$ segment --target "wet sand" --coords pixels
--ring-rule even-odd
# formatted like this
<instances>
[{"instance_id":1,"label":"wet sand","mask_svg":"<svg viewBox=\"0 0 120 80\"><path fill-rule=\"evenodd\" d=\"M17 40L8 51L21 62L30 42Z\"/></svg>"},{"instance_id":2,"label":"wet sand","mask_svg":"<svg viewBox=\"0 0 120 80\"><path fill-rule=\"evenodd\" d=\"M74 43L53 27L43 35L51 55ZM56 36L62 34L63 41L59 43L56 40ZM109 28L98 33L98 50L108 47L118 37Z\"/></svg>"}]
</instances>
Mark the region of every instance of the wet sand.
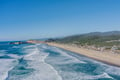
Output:
<instances>
[{"instance_id":1,"label":"wet sand","mask_svg":"<svg viewBox=\"0 0 120 80\"><path fill-rule=\"evenodd\" d=\"M61 48L74 52L85 56L91 58L102 62L107 64L115 66L120 67L120 54L114 54L110 52L103 52L92 50L88 49L90 50L84 48L80 48L76 46L69 45L65 44L53 43L47 43L48 45L57 47Z\"/></svg>"}]
</instances>

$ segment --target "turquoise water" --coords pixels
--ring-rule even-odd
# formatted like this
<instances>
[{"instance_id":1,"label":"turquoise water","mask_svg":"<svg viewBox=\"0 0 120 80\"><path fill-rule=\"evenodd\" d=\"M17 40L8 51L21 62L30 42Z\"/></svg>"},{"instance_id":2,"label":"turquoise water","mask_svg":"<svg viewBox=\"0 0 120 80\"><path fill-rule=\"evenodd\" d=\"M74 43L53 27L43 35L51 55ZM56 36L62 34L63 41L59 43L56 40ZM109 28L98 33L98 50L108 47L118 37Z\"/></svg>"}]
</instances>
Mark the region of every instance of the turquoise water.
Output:
<instances>
[{"instance_id":1,"label":"turquoise water","mask_svg":"<svg viewBox=\"0 0 120 80\"><path fill-rule=\"evenodd\" d=\"M72 52L58 48L49 46L44 44L26 45L9 45L6 43L0 43L0 80L120 80L120 68L118 67L111 66L88 58L81 55L76 54Z\"/></svg>"}]
</instances>

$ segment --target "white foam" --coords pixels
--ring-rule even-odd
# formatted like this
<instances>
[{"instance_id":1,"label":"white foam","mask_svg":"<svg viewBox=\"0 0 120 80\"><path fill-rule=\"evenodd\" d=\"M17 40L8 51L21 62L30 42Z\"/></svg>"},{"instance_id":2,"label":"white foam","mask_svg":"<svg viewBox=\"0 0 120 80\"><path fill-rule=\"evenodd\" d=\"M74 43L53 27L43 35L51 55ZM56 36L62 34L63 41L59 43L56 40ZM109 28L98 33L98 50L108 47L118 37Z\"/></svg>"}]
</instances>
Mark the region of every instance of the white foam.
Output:
<instances>
[{"instance_id":1,"label":"white foam","mask_svg":"<svg viewBox=\"0 0 120 80\"><path fill-rule=\"evenodd\" d=\"M50 48L49 47L45 45L41 45L41 48L46 49Z\"/></svg>"},{"instance_id":2,"label":"white foam","mask_svg":"<svg viewBox=\"0 0 120 80\"><path fill-rule=\"evenodd\" d=\"M103 74L91 77L93 79L105 78L109 78L114 79L106 73L103 73Z\"/></svg>"},{"instance_id":3,"label":"white foam","mask_svg":"<svg viewBox=\"0 0 120 80\"><path fill-rule=\"evenodd\" d=\"M29 65L29 67L35 69L35 70L31 75L24 78L21 80L62 80L62 79L58 74L56 70L50 65L44 62L45 58L49 55L48 53L44 53L39 50L41 49L38 49L38 45L36 45L36 46L32 52L29 52L29 54L25 56L24 55L24 59L28 60L32 60L28 63Z\"/></svg>"},{"instance_id":4,"label":"white foam","mask_svg":"<svg viewBox=\"0 0 120 80\"><path fill-rule=\"evenodd\" d=\"M22 47L26 49L27 48L35 47L35 45L30 45Z\"/></svg>"},{"instance_id":5,"label":"white foam","mask_svg":"<svg viewBox=\"0 0 120 80\"><path fill-rule=\"evenodd\" d=\"M74 71L66 72L68 71L59 71L59 75L60 73L63 77L63 79L68 80L89 80L90 78L90 80L102 78L106 78L115 79L113 78L109 75L108 76L107 72L105 72L101 74L97 75L89 75L87 74ZM53 51L58 52L64 56L67 56L69 58L64 57L60 57L60 56L53 59L50 59L49 61L55 64L62 64L73 63L77 62L78 63L86 63L86 62L78 60L76 57L70 56L69 53L68 55L66 51L62 51L61 49L54 47L48 49L51 49ZM106 65L100 62L99 62L89 59L93 62L99 64L104 67L105 65L106 67ZM59 62L59 63L55 61L56 58ZM90 60L87 58L85 58L89 60L88 61ZM82 57L81 60L83 60ZM119 72L120 74L120 71Z\"/></svg>"},{"instance_id":6,"label":"white foam","mask_svg":"<svg viewBox=\"0 0 120 80\"><path fill-rule=\"evenodd\" d=\"M10 71L15 65L16 64L18 63L14 61L16 60L12 59L0 59L0 80L5 80L8 76L8 71Z\"/></svg>"},{"instance_id":7,"label":"white foam","mask_svg":"<svg viewBox=\"0 0 120 80\"><path fill-rule=\"evenodd\" d=\"M106 78L115 79L111 77L108 73L114 74L116 75L120 75L120 68L113 67L107 66L109 65L104 65L101 63L95 61L98 64L102 65L101 68L104 68L105 71L101 71L99 75L90 75L86 73L82 73L78 71L79 72L72 70L74 71L64 71L59 69L59 74L49 63L48 65L45 61L45 59L48 57L49 53L45 53L43 49L49 49L56 52L60 53L61 55L57 57L52 57L54 58L49 60L49 61L54 63L56 64L60 64L77 63L87 63L81 60L84 60L81 58L80 60L75 57L71 56L72 55L67 54L67 51L64 51L60 49L55 47L50 47L45 45L39 44L35 44L37 45L28 46L24 47L25 51L28 54L24 55L24 59L27 60L31 60L29 61L28 62L28 68L32 68L36 70L34 71L30 74L31 75L20 77L20 79L18 80L63 80L61 79L66 80L87 80L91 79L92 80L102 78ZM0 80L5 80L5 79L8 75L8 71L9 71L13 68L15 64L13 64L14 59L0 59ZM14 55L10 54L9 56L17 58L19 58L19 56ZM95 60L91 60L93 63L94 61ZM60 75L62 75L62 79L61 77ZM58 65L57 67L59 67ZM97 71L99 71L98 69ZM58 61L60 62L57 62ZM8 64L5 64L6 63Z\"/></svg>"},{"instance_id":8,"label":"white foam","mask_svg":"<svg viewBox=\"0 0 120 80\"><path fill-rule=\"evenodd\" d=\"M68 57L70 60L69 60L72 64L72 62L77 63L87 63L83 61L81 61L75 57L72 56L68 54L64 51L63 51L58 48L57 48L52 49L56 52L58 52L64 56Z\"/></svg>"},{"instance_id":9,"label":"white foam","mask_svg":"<svg viewBox=\"0 0 120 80\"><path fill-rule=\"evenodd\" d=\"M20 56L13 54L6 54L9 56L16 59L20 58Z\"/></svg>"},{"instance_id":10,"label":"white foam","mask_svg":"<svg viewBox=\"0 0 120 80\"><path fill-rule=\"evenodd\" d=\"M112 74L116 75L120 75L120 68L118 67L111 66L107 66L105 70L106 72Z\"/></svg>"},{"instance_id":11,"label":"white foam","mask_svg":"<svg viewBox=\"0 0 120 80\"><path fill-rule=\"evenodd\" d=\"M114 80L114 78L113 78L106 73L98 74L100 75L91 75L79 72L72 72L62 71L59 73L63 76L63 80L94 80L104 78L113 79Z\"/></svg>"}]
</instances>

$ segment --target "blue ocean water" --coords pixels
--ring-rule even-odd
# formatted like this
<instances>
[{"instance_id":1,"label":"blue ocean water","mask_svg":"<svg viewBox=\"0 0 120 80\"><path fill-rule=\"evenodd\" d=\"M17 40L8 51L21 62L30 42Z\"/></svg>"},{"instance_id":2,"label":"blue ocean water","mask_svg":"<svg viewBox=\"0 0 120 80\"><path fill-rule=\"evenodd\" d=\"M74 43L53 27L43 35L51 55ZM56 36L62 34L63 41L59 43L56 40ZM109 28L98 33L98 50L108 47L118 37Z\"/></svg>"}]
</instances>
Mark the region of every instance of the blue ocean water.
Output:
<instances>
[{"instance_id":1,"label":"blue ocean water","mask_svg":"<svg viewBox=\"0 0 120 80\"><path fill-rule=\"evenodd\" d=\"M74 53L69 51L54 47L46 45L47 44L33 44L15 45L10 45L6 42L0 42L0 80L120 80L120 68L118 67L108 65L91 59Z\"/></svg>"}]
</instances>

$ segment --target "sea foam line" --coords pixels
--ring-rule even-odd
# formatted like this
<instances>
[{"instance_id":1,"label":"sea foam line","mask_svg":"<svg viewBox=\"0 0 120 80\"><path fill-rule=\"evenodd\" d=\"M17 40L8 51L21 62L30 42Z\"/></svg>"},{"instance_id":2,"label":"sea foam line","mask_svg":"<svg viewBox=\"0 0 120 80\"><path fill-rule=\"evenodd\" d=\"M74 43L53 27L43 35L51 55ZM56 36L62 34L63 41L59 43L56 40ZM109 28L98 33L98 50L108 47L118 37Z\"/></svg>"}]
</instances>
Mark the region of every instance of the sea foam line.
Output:
<instances>
[{"instance_id":1,"label":"sea foam line","mask_svg":"<svg viewBox=\"0 0 120 80\"><path fill-rule=\"evenodd\" d=\"M61 49L54 47L54 49L52 49L53 51L61 53L62 55L70 58L73 62L80 63L84 63L85 65L86 62L80 60L73 56L69 55L66 51L62 51Z\"/></svg>"},{"instance_id":2,"label":"sea foam line","mask_svg":"<svg viewBox=\"0 0 120 80\"><path fill-rule=\"evenodd\" d=\"M7 79L9 75L8 76L9 72L10 71L11 71L17 63L18 62L14 63L13 64L13 60L15 62L17 60L13 59L2 59L4 60L0 59L1 68L0 69L0 80L7 80ZM2 66L3 66L3 67L2 68Z\"/></svg>"},{"instance_id":3,"label":"sea foam line","mask_svg":"<svg viewBox=\"0 0 120 80\"><path fill-rule=\"evenodd\" d=\"M24 59L31 60L31 62L29 64L30 67L35 69L37 71L33 72L33 75L26 77L28 78L22 79L25 80L31 80L35 79L36 80L41 80L39 79L44 80L62 80L61 76L57 73L57 72L51 65L46 63L45 61L46 57L50 54L49 53L45 53L41 51L40 51L39 47L41 46L37 45L36 45L34 49L30 50L29 54L25 56L24 55Z\"/></svg>"}]
</instances>

